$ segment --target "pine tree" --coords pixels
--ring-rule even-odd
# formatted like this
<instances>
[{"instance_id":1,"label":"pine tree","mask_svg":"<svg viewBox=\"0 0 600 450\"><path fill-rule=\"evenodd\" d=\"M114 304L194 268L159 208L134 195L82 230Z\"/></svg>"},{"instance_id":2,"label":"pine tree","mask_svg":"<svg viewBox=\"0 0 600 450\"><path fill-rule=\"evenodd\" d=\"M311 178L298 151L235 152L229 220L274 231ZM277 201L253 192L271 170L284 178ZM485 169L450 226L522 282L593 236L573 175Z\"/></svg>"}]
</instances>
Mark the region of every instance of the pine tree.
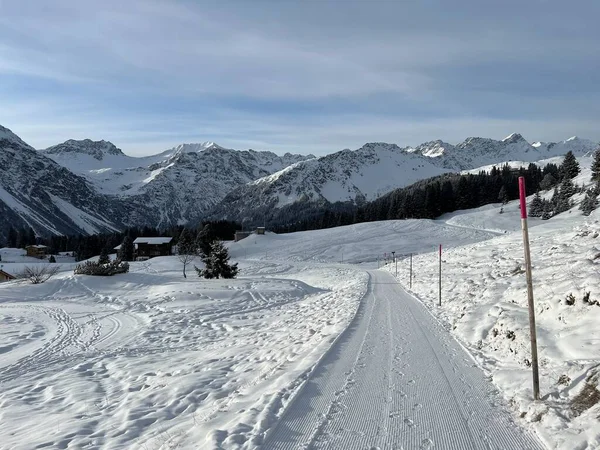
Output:
<instances>
[{"instance_id":1,"label":"pine tree","mask_svg":"<svg viewBox=\"0 0 600 450\"><path fill-rule=\"evenodd\" d=\"M17 247L17 243L18 235L17 231L12 226L9 228L7 240L8 238L8 240L7 244L9 248L15 248Z\"/></svg>"},{"instance_id":2,"label":"pine tree","mask_svg":"<svg viewBox=\"0 0 600 450\"><path fill-rule=\"evenodd\" d=\"M202 258L205 265L204 269L195 268L199 276L209 279L218 278L235 278L238 272L238 264L229 264L229 255L227 250L221 242L217 240L213 242L209 256L205 255Z\"/></svg>"},{"instance_id":3,"label":"pine tree","mask_svg":"<svg viewBox=\"0 0 600 450\"><path fill-rule=\"evenodd\" d=\"M580 204L579 208L583 213L583 215L588 216L598 207L598 201L597 194L596 196L594 190L595 189L591 188L586 191L586 195Z\"/></svg>"},{"instance_id":4,"label":"pine tree","mask_svg":"<svg viewBox=\"0 0 600 450\"><path fill-rule=\"evenodd\" d=\"M580 170L579 164L576 159L572 151L568 151L559 169L562 178L565 179L565 178L572 179L576 177L579 174Z\"/></svg>"},{"instance_id":5,"label":"pine tree","mask_svg":"<svg viewBox=\"0 0 600 450\"><path fill-rule=\"evenodd\" d=\"M573 195L577 193L577 189L573 183L570 178L564 178L561 183L559 189L559 196L563 198L569 198L573 196Z\"/></svg>"},{"instance_id":6,"label":"pine tree","mask_svg":"<svg viewBox=\"0 0 600 450\"><path fill-rule=\"evenodd\" d=\"M215 241L216 237L215 231L210 223L208 223L197 233L196 241L201 253L206 256L209 256L211 251L211 244Z\"/></svg>"},{"instance_id":7,"label":"pine tree","mask_svg":"<svg viewBox=\"0 0 600 450\"><path fill-rule=\"evenodd\" d=\"M529 206L529 216L534 217L541 217L544 211L544 207L541 196L540 195L538 190L534 196Z\"/></svg>"},{"instance_id":8,"label":"pine tree","mask_svg":"<svg viewBox=\"0 0 600 450\"><path fill-rule=\"evenodd\" d=\"M119 252L119 258L123 261L132 261L134 258L134 247L133 240L130 235L126 235L121 244Z\"/></svg>"},{"instance_id":9,"label":"pine tree","mask_svg":"<svg viewBox=\"0 0 600 450\"><path fill-rule=\"evenodd\" d=\"M594 181L600 181L600 148L595 151L594 155L594 159L592 163L591 170L592 175L591 180Z\"/></svg>"},{"instance_id":10,"label":"pine tree","mask_svg":"<svg viewBox=\"0 0 600 450\"><path fill-rule=\"evenodd\" d=\"M505 186L503 184L498 195L498 200L500 200L504 206L506 204L509 202L509 198L507 190Z\"/></svg>"},{"instance_id":11,"label":"pine tree","mask_svg":"<svg viewBox=\"0 0 600 450\"><path fill-rule=\"evenodd\" d=\"M554 208L553 203L544 199L543 201L542 199L543 207L543 212L541 218L543 220L547 220L551 218L553 214Z\"/></svg>"},{"instance_id":12,"label":"pine tree","mask_svg":"<svg viewBox=\"0 0 600 450\"><path fill-rule=\"evenodd\" d=\"M108 251L106 247L103 247L99 257L98 263L101 264L108 264L110 261L109 254L108 256Z\"/></svg>"}]
</instances>

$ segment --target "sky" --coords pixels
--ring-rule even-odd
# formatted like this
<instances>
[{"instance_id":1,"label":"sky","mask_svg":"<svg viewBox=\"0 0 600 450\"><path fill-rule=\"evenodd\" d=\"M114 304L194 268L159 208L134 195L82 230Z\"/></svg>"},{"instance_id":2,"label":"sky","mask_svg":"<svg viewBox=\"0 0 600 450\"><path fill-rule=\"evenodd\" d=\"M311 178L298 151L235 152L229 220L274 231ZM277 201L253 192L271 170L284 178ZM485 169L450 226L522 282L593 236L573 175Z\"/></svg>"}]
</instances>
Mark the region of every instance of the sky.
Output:
<instances>
[{"instance_id":1,"label":"sky","mask_svg":"<svg viewBox=\"0 0 600 450\"><path fill-rule=\"evenodd\" d=\"M140 156L156 153L182 143L212 141L229 148L322 155L346 148L356 149L368 142L388 142L406 146L439 139L455 144L472 135L500 139L517 131L531 142L563 140L575 135L600 142L600 3L596 0L573 1L551 0L370 0L226 0L214 1L168 0L40 1L0 0L0 124L10 129L35 148L44 148L71 139L108 139L129 155Z\"/></svg>"}]
</instances>

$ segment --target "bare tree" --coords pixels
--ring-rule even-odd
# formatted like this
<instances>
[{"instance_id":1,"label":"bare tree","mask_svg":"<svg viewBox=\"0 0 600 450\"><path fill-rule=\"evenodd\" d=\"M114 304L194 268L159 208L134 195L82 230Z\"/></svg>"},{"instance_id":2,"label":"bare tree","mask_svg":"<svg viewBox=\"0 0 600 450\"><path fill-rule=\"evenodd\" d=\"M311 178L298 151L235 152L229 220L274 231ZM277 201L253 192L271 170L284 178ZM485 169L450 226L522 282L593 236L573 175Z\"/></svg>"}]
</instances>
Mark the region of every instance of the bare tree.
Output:
<instances>
[{"instance_id":1,"label":"bare tree","mask_svg":"<svg viewBox=\"0 0 600 450\"><path fill-rule=\"evenodd\" d=\"M179 261L183 264L183 274L184 278L187 278L186 272L186 268L191 262L195 260L198 255L197 247L195 241L189 231L185 227L181 233L179 237L178 244L178 257Z\"/></svg>"},{"instance_id":2,"label":"bare tree","mask_svg":"<svg viewBox=\"0 0 600 450\"><path fill-rule=\"evenodd\" d=\"M58 273L60 269L60 265L48 264L38 264L34 266L25 266L25 267L19 278L27 279L33 284L40 284L45 282L51 278Z\"/></svg>"}]
</instances>

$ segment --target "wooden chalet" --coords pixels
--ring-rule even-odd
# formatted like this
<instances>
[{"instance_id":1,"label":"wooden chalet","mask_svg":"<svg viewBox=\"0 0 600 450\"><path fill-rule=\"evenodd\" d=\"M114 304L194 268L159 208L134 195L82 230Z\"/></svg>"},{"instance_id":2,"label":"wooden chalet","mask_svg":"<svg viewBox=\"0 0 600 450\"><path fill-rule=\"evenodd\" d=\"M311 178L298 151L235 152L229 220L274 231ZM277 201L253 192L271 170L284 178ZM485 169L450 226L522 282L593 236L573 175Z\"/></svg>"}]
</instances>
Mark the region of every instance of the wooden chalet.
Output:
<instances>
[{"instance_id":1,"label":"wooden chalet","mask_svg":"<svg viewBox=\"0 0 600 450\"><path fill-rule=\"evenodd\" d=\"M26 247L27 256L43 259L47 256L48 248L47 246L43 245L30 245Z\"/></svg>"},{"instance_id":2,"label":"wooden chalet","mask_svg":"<svg viewBox=\"0 0 600 450\"><path fill-rule=\"evenodd\" d=\"M141 258L145 259L160 256L169 256L172 252L172 237L138 237L133 242L136 249L135 252L136 259Z\"/></svg>"}]
</instances>

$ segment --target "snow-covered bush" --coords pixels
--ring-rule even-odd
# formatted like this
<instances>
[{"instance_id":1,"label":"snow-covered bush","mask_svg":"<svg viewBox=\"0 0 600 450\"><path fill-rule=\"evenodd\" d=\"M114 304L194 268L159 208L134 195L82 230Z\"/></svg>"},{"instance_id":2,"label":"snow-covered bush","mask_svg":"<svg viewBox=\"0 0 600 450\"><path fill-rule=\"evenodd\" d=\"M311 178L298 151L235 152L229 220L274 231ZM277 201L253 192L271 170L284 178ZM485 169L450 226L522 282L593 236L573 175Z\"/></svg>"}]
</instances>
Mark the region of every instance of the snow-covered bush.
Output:
<instances>
[{"instance_id":1,"label":"snow-covered bush","mask_svg":"<svg viewBox=\"0 0 600 450\"><path fill-rule=\"evenodd\" d=\"M83 274L83 275L106 276L110 276L122 273L127 273L129 270L129 263L120 260L116 260L105 264L102 264L98 262L88 261L82 264L77 265L74 271L74 273L78 275Z\"/></svg>"}]
</instances>

